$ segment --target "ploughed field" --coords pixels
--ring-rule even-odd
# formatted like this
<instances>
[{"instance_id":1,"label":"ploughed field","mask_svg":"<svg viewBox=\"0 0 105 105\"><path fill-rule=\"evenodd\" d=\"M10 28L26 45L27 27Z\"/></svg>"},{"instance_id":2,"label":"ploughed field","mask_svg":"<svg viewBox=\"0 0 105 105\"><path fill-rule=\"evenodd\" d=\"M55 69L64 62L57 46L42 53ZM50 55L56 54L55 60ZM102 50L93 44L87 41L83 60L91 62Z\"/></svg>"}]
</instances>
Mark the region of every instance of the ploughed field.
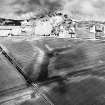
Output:
<instances>
[{"instance_id":1,"label":"ploughed field","mask_svg":"<svg viewBox=\"0 0 105 105\"><path fill-rule=\"evenodd\" d=\"M55 57L54 57L50 60L49 69L49 76L61 75L69 72L88 69L91 71L86 73L78 75L75 75L75 77L69 78L61 88L56 82L48 85L46 87L49 91L45 91L46 95L51 99L54 104L55 105L104 105L105 103L105 42L103 41L89 41L77 40L57 39L43 39L45 40L25 41L25 40L18 42L13 41L9 40L3 42L2 40L1 44L7 48L7 50L8 54L16 60L21 68L25 69L23 68L30 66L30 64L34 64L34 59L38 59L36 55L37 51L36 47L40 47L43 51L47 51L45 46L47 45L51 48L55 48L70 47L68 50L61 53ZM21 76L11 64L1 55L0 56L0 91L18 86L25 84L25 82ZM22 105L43 105L41 104L40 103L40 97L37 101L33 99L22 103ZM34 66L31 65L31 70Z\"/></svg>"}]
</instances>

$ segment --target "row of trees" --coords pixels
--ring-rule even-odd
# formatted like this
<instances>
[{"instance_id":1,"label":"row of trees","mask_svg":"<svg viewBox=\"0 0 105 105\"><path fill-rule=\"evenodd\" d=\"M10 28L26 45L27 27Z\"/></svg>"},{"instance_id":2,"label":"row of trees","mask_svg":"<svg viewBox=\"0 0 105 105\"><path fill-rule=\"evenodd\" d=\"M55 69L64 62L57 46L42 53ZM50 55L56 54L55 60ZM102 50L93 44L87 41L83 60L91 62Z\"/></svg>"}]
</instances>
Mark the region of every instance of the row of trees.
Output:
<instances>
[{"instance_id":1,"label":"row of trees","mask_svg":"<svg viewBox=\"0 0 105 105\"><path fill-rule=\"evenodd\" d=\"M7 19L1 18L0 21L0 25L3 26L20 26L21 25L21 21L23 20L17 20Z\"/></svg>"}]
</instances>

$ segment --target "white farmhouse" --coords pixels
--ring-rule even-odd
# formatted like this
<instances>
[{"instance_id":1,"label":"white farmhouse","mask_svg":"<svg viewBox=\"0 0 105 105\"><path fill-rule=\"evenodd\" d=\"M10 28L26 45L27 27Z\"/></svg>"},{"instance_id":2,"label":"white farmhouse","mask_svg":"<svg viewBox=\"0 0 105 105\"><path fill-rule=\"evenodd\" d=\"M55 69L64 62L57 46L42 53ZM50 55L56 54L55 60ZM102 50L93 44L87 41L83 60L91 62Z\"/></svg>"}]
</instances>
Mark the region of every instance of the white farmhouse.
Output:
<instances>
[{"instance_id":1,"label":"white farmhouse","mask_svg":"<svg viewBox=\"0 0 105 105\"><path fill-rule=\"evenodd\" d=\"M45 22L39 21L36 23L35 30L35 35L47 35L51 34L52 28L52 26L50 22L48 21Z\"/></svg>"}]
</instances>

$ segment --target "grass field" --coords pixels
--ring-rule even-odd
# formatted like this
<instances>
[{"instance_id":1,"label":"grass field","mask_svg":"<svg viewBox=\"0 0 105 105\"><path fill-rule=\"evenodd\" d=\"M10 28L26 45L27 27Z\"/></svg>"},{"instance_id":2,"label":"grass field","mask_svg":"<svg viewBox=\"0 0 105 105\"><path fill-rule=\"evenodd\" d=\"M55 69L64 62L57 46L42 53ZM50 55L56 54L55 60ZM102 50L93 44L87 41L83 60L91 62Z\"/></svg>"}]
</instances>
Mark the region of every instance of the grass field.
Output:
<instances>
[{"instance_id":1,"label":"grass field","mask_svg":"<svg viewBox=\"0 0 105 105\"><path fill-rule=\"evenodd\" d=\"M79 40L59 39L43 39L45 40L26 41L16 42L8 40L3 42L2 40L1 44L2 44L7 48L10 53L9 54L14 57L15 57L16 61L20 64L20 67L24 67L28 65L32 60L34 56L35 52L34 47L37 46L43 49L47 43L51 48L57 48L71 46L71 48L54 58L52 63L50 64L49 69L50 73L49 71L50 76L59 74L72 71L77 70L77 71L85 67L91 67L92 70L93 68L93 72L89 72L89 73L74 77L64 84L63 91L57 84L53 86L51 83L47 88L49 88L49 92L46 93L51 100L56 104L53 105L104 105L105 103L105 77L104 79L105 73L105 65L104 67L105 61L105 42L103 41L89 41ZM24 81L16 71L15 73L15 68L10 65L4 57L0 56L0 91L4 89L10 88L18 85L18 86L25 83ZM32 101L32 103L30 99L29 103L31 103L28 105L40 105L35 102L37 101ZM96 66L99 65L99 67Z\"/></svg>"}]
</instances>

